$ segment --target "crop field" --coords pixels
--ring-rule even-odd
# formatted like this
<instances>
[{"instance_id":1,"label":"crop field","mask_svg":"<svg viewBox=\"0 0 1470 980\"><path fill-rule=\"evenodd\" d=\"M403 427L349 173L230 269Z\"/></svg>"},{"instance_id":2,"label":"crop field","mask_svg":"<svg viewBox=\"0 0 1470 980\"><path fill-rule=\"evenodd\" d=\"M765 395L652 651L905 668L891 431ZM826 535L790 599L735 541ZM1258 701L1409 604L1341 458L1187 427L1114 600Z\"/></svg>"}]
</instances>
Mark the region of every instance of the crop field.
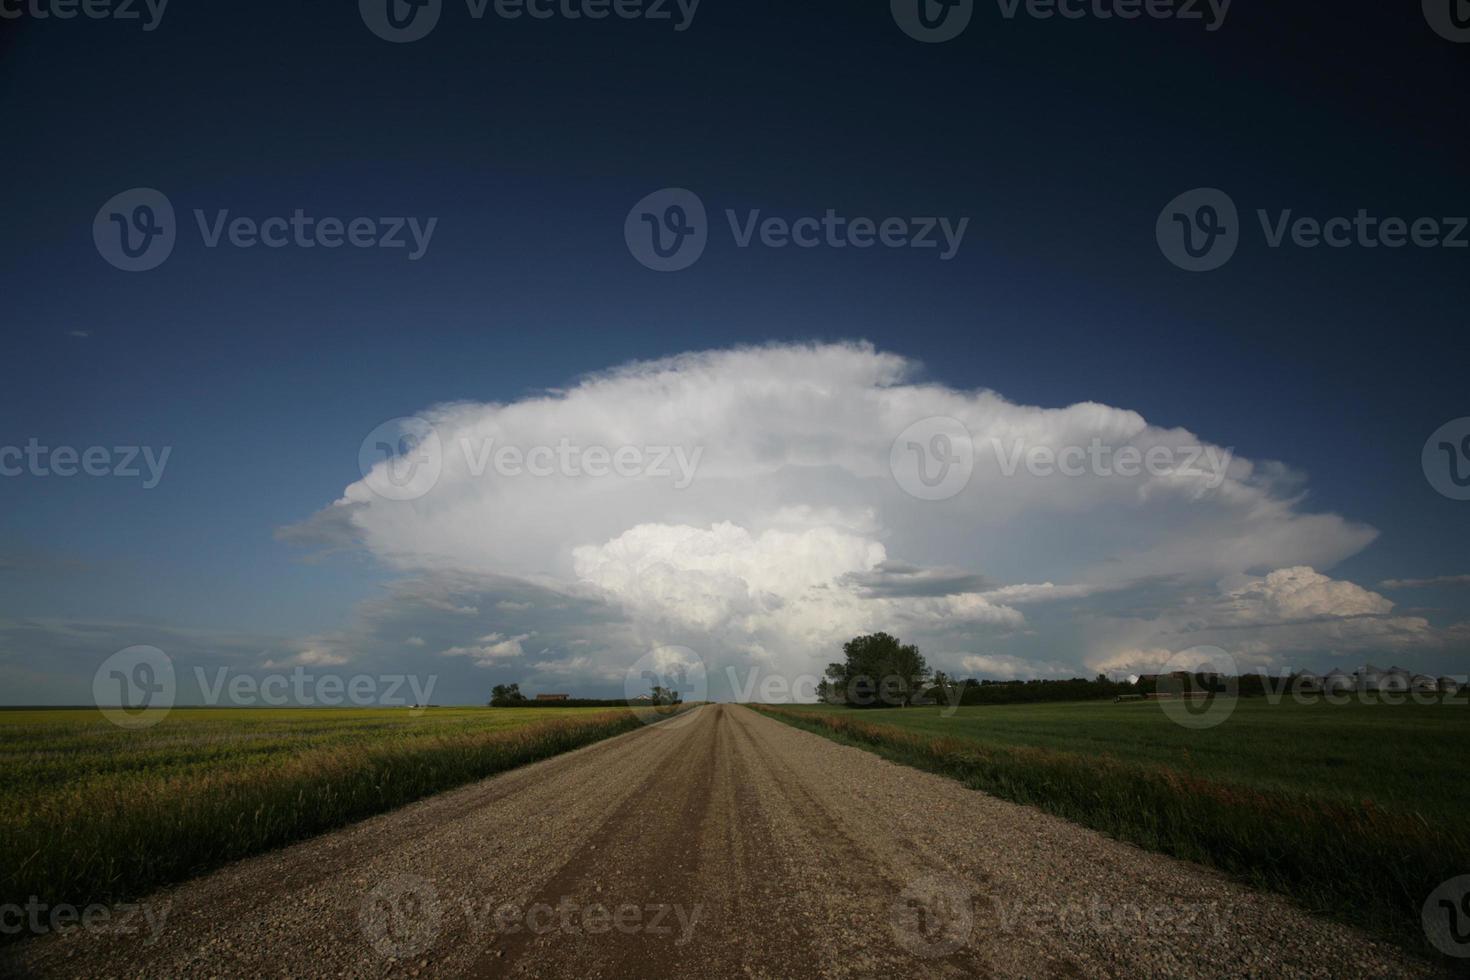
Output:
<instances>
[{"instance_id":1,"label":"crop field","mask_svg":"<svg viewBox=\"0 0 1470 980\"><path fill-rule=\"evenodd\" d=\"M641 726L634 712L626 709L281 709L175 709L155 728L121 730L90 709L0 711L0 903L39 899L77 903L122 900L236 859L316 834L459 785Z\"/></svg>"},{"instance_id":2,"label":"crop field","mask_svg":"<svg viewBox=\"0 0 1470 980\"><path fill-rule=\"evenodd\" d=\"M1176 725L1156 703L1084 703L967 707L951 711L935 707L864 710L822 705L761 709L783 721L955 779L995 795L1036 806L1144 847L1218 867L1256 885L1287 893L1313 910L1325 911L1416 948L1424 942L1419 917L1422 898L1447 877L1470 870L1470 782L1464 777L1463 748L1470 740L1470 707L1462 704L1307 704L1243 698L1225 723L1205 730Z\"/></svg>"}]
</instances>

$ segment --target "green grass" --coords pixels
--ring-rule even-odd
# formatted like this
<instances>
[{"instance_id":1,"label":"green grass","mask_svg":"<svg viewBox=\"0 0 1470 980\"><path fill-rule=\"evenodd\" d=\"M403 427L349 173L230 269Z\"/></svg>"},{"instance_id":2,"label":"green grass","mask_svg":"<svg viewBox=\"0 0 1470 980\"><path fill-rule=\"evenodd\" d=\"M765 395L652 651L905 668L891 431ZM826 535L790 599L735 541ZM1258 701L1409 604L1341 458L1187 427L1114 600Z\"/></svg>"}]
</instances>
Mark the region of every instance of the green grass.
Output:
<instances>
[{"instance_id":1,"label":"green grass","mask_svg":"<svg viewBox=\"0 0 1470 980\"><path fill-rule=\"evenodd\" d=\"M1308 907L1353 922L1419 952L1429 952L1418 917L1423 900L1443 880L1470 871L1470 782L1465 779L1464 750L1470 743L1470 705L1301 704L1242 699L1224 725L1199 731L1175 724L1156 703L1095 703L965 707L946 717L944 708L860 710L821 705L762 709L785 721L964 782L973 788L1043 809L1153 850L1216 866L1253 884L1288 894Z\"/></svg>"},{"instance_id":2,"label":"green grass","mask_svg":"<svg viewBox=\"0 0 1470 980\"><path fill-rule=\"evenodd\" d=\"M639 727L641 721L630 709L508 709L464 708L414 712L407 709L175 709L158 726L140 731L116 728L95 710L24 710L0 712L0 905L38 896L43 902L81 905L127 899L231 861L316 834L450 788Z\"/></svg>"}]
</instances>

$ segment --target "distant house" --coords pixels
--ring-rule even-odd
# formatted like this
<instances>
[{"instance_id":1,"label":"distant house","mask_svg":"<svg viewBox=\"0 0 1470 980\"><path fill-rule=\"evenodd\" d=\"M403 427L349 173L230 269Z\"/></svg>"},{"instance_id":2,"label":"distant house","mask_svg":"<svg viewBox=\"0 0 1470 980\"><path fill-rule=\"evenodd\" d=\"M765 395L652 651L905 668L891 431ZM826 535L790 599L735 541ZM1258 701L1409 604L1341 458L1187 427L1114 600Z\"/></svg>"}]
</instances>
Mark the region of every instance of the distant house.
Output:
<instances>
[{"instance_id":1,"label":"distant house","mask_svg":"<svg viewBox=\"0 0 1470 980\"><path fill-rule=\"evenodd\" d=\"M1356 686L1353 677L1336 668L1335 668L1322 678L1322 688L1329 693L1334 694L1351 691Z\"/></svg>"},{"instance_id":2,"label":"distant house","mask_svg":"<svg viewBox=\"0 0 1470 980\"><path fill-rule=\"evenodd\" d=\"M566 701L570 699L568 694L559 694L537 694L535 700L540 701Z\"/></svg>"},{"instance_id":3,"label":"distant house","mask_svg":"<svg viewBox=\"0 0 1470 980\"><path fill-rule=\"evenodd\" d=\"M1437 685L1440 692L1452 694L1456 693L1460 689L1460 684L1454 679L1447 676L1438 678Z\"/></svg>"}]
</instances>

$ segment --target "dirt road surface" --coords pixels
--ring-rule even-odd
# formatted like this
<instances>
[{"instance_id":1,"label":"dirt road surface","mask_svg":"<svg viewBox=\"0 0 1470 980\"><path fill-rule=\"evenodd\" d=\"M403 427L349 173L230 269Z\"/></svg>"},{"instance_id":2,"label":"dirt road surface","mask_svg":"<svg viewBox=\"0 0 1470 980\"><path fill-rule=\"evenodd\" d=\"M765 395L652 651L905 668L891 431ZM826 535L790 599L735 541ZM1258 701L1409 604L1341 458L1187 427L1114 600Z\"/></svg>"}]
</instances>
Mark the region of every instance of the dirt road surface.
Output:
<instances>
[{"instance_id":1,"label":"dirt road surface","mask_svg":"<svg viewBox=\"0 0 1470 980\"><path fill-rule=\"evenodd\" d=\"M241 863L151 897L122 925L44 937L0 952L0 974L47 976L350 976L646 978L1245 976L1423 976L1426 968L1389 948L1198 867L1145 852L1065 822L797 730L738 706L714 706L445 794L307 842Z\"/></svg>"}]
</instances>

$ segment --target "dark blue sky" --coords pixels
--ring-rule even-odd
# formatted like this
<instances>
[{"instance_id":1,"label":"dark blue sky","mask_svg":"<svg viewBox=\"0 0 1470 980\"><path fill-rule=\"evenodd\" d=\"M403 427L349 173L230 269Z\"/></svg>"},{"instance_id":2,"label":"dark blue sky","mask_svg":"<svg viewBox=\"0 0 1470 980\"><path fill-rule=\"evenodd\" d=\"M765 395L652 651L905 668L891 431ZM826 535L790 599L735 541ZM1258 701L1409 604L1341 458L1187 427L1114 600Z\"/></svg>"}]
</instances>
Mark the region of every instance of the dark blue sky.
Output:
<instances>
[{"instance_id":1,"label":"dark blue sky","mask_svg":"<svg viewBox=\"0 0 1470 980\"><path fill-rule=\"evenodd\" d=\"M1268 249L1253 218L1257 207L1309 215L1453 216L1470 213L1464 182L1470 48L1435 36L1416 5L1235 3L1220 31L1178 21L1008 20L982 2L963 37L921 45L898 30L886 4L703 0L688 31L663 23L474 20L453 0L429 38L395 46L372 35L350 2L282 6L173 0L156 31L119 21L0 20L0 101L5 163L0 268L6 360L0 444L172 445L169 476L153 491L111 480L0 479L0 617L158 618L202 628L296 632L333 628L382 575L366 562L307 564L273 532L314 512L358 478L357 443L377 423L446 400L506 401L621 362L751 341L863 339L924 363L935 380L1047 407L1094 399L1309 474L1308 510L1329 510L1380 529L1381 539L1333 572L1358 582L1467 573L1467 506L1435 493L1419 466L1422 443L1442 423L1470 414L1462 368L1468 250ZM626 212L641 196L670 185L695 190L716 220L725 207L779 214L940 215L971 219L963 251L950 263L920 252L739 249L721 233L693 269L660 275L635 263L621 236ZM92 217L110 196L139 185L164 191L189 227L189 213L438 216L439 226L423 260L384 250L205 249L190 226L164 266L134 275L109 267L92 246ZM1183 190L1214 186L1231 194L1247 227L1238 255L1220 271L1190 275L1165 261L1153 236L1159 209ZM1465 589L1416 593L1406 604L1438 605L1463 619Z\"/></svg>"}]
</instances>

